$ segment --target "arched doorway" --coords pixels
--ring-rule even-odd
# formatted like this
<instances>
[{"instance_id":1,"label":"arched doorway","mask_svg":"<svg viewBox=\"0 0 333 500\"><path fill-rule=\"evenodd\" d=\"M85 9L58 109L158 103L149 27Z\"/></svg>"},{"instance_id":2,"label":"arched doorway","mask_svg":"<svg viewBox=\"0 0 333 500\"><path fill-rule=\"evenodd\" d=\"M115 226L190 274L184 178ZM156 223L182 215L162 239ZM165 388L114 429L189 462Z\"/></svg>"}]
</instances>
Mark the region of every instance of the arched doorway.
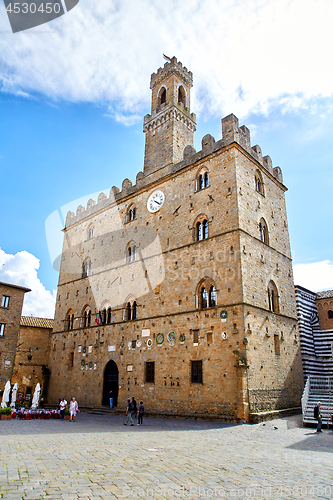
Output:
<instances>
[{"instance_id":1,"label":"arched doorway","mask_svg":"<svg viewBox=\"0 0 333 500\"><path fill-rule=\"evenodd\" d=\"M118 392L118 369L116 363L111 359L107 364L105 368L104 374L103 393L103 399L102 404L109 407L109 393L111 389L113 393L113 406L115 407L117 406Z\"/></svg>"}]
</instances>

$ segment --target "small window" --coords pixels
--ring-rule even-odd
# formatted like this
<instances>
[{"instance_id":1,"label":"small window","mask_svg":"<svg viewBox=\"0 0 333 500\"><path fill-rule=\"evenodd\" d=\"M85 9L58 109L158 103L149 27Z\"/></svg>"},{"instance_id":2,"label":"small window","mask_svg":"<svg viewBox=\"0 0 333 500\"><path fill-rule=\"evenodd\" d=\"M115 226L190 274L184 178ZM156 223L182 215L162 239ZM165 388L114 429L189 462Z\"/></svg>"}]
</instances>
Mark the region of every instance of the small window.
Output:
<instances>
[{"instance_id":1,"label":"small window","mask_svg":"<svg viewBox=\"0 0 333 500\"><path fill-rule=\"evenodd\" d=\"M155 364L154 362L146 362L145 365L145 382L148 383L154 383Z\"/></svg>"},{"instance_id":2,"label":"small window","mask_svg":"<svg viewBox=\"0 0 333 500\"><path fill-rule=\"evenodd\" d=\"M331 310L329 310L328 313L328 319L333 319L333 311Z\"/></svg>"},{"instance_id":3,"label":"small window","mask_svg":"<svg viewBox=\"0 0 333 500\"><path fill-rule=\"evenodd\" d=\"M260 171L258 169L255 174L255 187L256 191L264 196L264 186L262 176Z\"/></svg>"},{"instance_id":4,"label":"small window","mask_svg":"<svg viewBox=\"0 0 333 500\"><path fill-rule=\"evenodd\" d=\"M91 272L91 263L90 259L86 259L84 263L83 262L82 271L82 277L86 277L90 276Z\"/></svg>"},{"instance_id":5,"label":"small window","mask_svg":"<svg viewBox=\"0 0 333 500\"><path fill-rule=\"evenodd\" d=\"M166 90L164 87L160 95L160 104L162 104L166 103Z\"/></svg>"},{"instance_id":6,"label":"small window","mask_svg":"<svg viewBox=\"0 0 333 500\"><path fill-rule=\"evenodd\" d=\"M74 352L70 352L69 359L69 366L71 369L74 365Z\"/></svg>"},{"instance_id":7,"label":"small window","mask_svg":"<svg viewBox=\"0 0 333 500\"><path fill-rule=\"evenodd\" d=\"M199 330L192 330L193 338L193 345L198 345L199 343Z\"/></svg>"},{"instance_id":8,"label":"small window","mask_svg":"<svg viewBox=\"0 0 333 500\"><path fill-rule=\"evenodd\" d=\"M209 185L209 176L208 172L201 172L197 178L197 191L202 190L208 187Z\"/></svg>"},{"instance_id":9,"label":"small window","mask_svg":"<svg viewBox=\"0 0 333 500\"><path fill-rule=\"evenodd\" d=\"M136 258L136 248L134 244L128 246L126 256L126 262L129 263L134 262Z\"/></svg>"},{"instance_id":10,"label":"small window","mask_svg":"<svg viewBox=\"0 0 333 500\"><path fill-rule=\"evenodd\" d=\"M259 223L259 232L260 240L266 244L268 245L269 243L269 238L267 225L265 220L262 218Z\"/></svg>"},{"instance_id":11,"label":"small window","mask_svg":"<svg viewBox=\"0 0 333 500\"><path fill-rule=\"evenodd\" d=\"M275 355L280 355L280 342L279 335L274 335L274 343L275 351Z\"/></svg>"},{"instance_id":12,"label":"small window","mask_svg":"<svg viewBox=\"0 0 333 500\"><path fill-rule=\"evenodd\" d=\"M65 325L65 330L73 330L74 322L74 315L72 311L71 310L67 313Z\"/></svg>"},{"instance_id":13,"label":"small window","mask_svg":"<svg viewBox=\"0 0 333 500\"><path fill-rule=\"evenodd\" d=\"M128 211L127 213L126 220L128 222L132 221L136 219L136 207L132 205Z\"/></svg>"},{"instance_id":14,"label":"small window","mask_svg":"<svg viewBox=\"0 0 333 500\"><path fill-rule=\"evenodd\" d=\"M277 287L273 281L270 281L268 287L268 298L269 310L273 312L278 313L279 311L279 304Z\"/></svg>"},{"instance_id":15,"label":"small window","mask_svg":"<svg viewBox=\"0 0 333 500\"><path fill-rule=\"evenodd\" d=\"M208 297L207 290L203 287L201 290L201 308L203 309L208 308Z\"/></svg>"},{"instance_id":16,"label":"small window","mask_svg":"<svg viewBox=\"0 0 333 500\"><path fill-rule=\"evenodd\" d=\"M209 185L209 180L208 173L207 171L204 175L204 186L206 189Z\"/></svg>"},{"instance_id":17,"label":"small window","mask_svg":"<svg viewBox=\"0 0 333 500\"><path fill-rule=\"evenodd\" d=\"M4 295L2 298L1 307L6 308L10 307L9 306L9 301L10 297Z\"/></svg>"},{"instance_id":18,"label":"small window","mask_svg":"<svg viewBox=\"0 0 333 500\"><path fill-rule=\"evenodd\" d=\"M109 324L111 323L111 307L109 307L107 311L107 318L106 323Z\"/></svg>"},{"instance_id":19,"label":"small window","mask_svg":"<svg viewBox=\"0 0 333 500\"><path fill-rule=\"evenodd\" d=\"M126 305L125 312L125 320L131 320L131 305L129 301Z\"/></svg>"},{"instance_id":20,"label":"small window","mask_svg":"<svg viewBox=\"0 0 333 500\"><path fill-rule=\"evenodd\" d=\"M90 227L88 231L88 239L92 239L94 235L94 228L92 227Z\"/></svg>"},{"instance_id":21,"label":"small window","mask_svg":"<svg viewBox=\"0 0 333 500\"><path fill-rule=\"evenodd\" d=\"M5 329L5 325L4 323L0 323L0 336L4 336Z\"/></svg>"},{"instance_id":22,"label":"small window","mask_svg":"<svg viewBox=\"0 0 333 500\"><path fill-rule=\"evenodd\" d=\"M211 286L209 292L209 307L215 307L216 305L216 290L214 286Z\"/></svg>"},{"instance_id":23,"label":"small window","mask_svg":"<svg viewBox=\"0 0 333 500\"><path fill-rule=\"evenodd\" d=\"M202 384L202 360L198 360L200 361L191 361L191 383L198 383Z\"/></svg>"},{"instance_id":24,"label":"small window","mask_svg":"<svg viewBox=\"0 0 333 500\"><path fill-rule=\"evenodd\" d=\"M201 285L199 285L198 292L198 307L201 309L209 308L211 307L215 307L217 303L217 295L215 286L211 283L211 280L207 281L203 281Z\"/></svg>"},{"instance_id":25,"label":"small window","mask_svg":"<svg viewBox=\"0 0 333 500\"><path fill-rule=\"evenodd\" d=\"M200 241L208 238L208 220L205 219L202 221L197 222L196 227L196 232L195 230L196 236L196 241Z\"/></svg>"},{"instance_id":26,"label":"small window","mask_svg":"<svg viewBox=\"0 0 333 500\"><path fill-rule=\"evenodd\" d=\"M183 87L181 85L178 90L178 103L183 103L185 108L186 102L185 91Z\"/></svg>"},{"instance_id":27,"label":"small window","mask_svg":"<svg viewBox=\"0 0 333 500\"><path fill-rule=\"evenodd\" d=\"M105 325L106 323L107 317L107 313L105 307L102 312L102 324Z\"/></svg>"},{"instance_id":28,"label":"small window","mask_svg":"<svg viewBox=\"0 0 333 500\"><path fill-rule=\"evenodd\" d=\"M134 320L137 318L137 305L136 301L134 301L132 307L132 315L131 319Z\"/></svg>"},{"instance_id":29,"label":"small window","mask_svg":"<svg viewBox=\"0 0 333 500\"><path fill-rule=\"evenodd\" d=\"M87 309L85 309L83 316L83 327L90 327L91 323L91 311L88 307Z\"/></svg>"},{"instance_id":30,"label":"small window","mask_svg":"<svg viewBox=\"0 0 333 500\"><path fill-rule=\"evenodd\" d=\"M127 320L128 321L137 319L137 302L135 301L131 304L129 301L126 305L125 312L125 320Z\"/></svg>"}]
</instances>

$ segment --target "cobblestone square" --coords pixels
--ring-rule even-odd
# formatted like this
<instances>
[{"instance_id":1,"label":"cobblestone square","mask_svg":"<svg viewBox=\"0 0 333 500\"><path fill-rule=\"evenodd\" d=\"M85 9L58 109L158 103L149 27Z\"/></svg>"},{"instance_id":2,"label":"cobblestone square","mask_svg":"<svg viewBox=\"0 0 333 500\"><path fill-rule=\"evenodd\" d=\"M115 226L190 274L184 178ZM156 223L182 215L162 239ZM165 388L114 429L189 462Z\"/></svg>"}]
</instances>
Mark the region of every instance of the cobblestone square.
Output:
<instances>
[{"instance_id":1,"label":"cobblestone square","mask_svg":"<svg viewBox=\"0 0 333 500\"><path fill-rule=\"evenodd\" d=\"M167 499L180 498L196 499L227 498L240 499L253 498L296 499L333 499L333 470L332 466L333 432L325 429L320 435L312 428L302 428L300 415L253 425L244 425L210 421L152 418L145 418L142 426L124 426L124 417L120 415L92 415L80 413L75 423L60 420L0 421L1 448L0 477L0 498L14 500L73 500L80 499L91 500L145 498Z\"/></svg>"}]
</instances>

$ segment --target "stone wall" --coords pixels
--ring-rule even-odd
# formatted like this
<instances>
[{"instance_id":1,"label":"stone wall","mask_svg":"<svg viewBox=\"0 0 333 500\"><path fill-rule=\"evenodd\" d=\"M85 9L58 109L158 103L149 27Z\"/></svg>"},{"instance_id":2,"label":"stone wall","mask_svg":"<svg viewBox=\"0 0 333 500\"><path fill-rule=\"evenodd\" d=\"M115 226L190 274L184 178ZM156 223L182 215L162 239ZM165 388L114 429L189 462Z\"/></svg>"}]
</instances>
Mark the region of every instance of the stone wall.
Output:
<instances>
[{"instance_id":1,"label":"stone wall","mask_svg":"<svg viewBox=\"0 0 333 500\"><path fill-rule=\"evenodd\" d=\"M0 283L0 324L5 324L3 335L0 336L0 391L2 391L7 380L11 380L12 376L20 325L21 313L23 305L24 295L25 293L30 291L30 289L3 283ZM4 297L9 297L8 306L2 307L1 306Z\"/></svg>"}]
</instances>

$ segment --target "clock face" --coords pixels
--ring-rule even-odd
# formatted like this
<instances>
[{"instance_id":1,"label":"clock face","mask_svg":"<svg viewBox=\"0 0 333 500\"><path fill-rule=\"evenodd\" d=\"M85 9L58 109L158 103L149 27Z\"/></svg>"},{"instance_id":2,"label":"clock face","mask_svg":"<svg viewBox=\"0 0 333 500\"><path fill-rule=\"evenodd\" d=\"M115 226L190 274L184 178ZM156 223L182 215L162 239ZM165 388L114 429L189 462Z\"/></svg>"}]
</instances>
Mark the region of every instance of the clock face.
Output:
<instances>
[{"instance_id":1,"label":"clock face","mask_svg":"<svg viewBox=\"0 0 333 500\"><path fill-rule=\"evenodd\" d=\"M148 199L147 204L147 208L149 212L154 213L158 211L163 205L165 200L165 196L163 192L159 190L154 192L153 192Z\"/></svg>"}]
</instances>

